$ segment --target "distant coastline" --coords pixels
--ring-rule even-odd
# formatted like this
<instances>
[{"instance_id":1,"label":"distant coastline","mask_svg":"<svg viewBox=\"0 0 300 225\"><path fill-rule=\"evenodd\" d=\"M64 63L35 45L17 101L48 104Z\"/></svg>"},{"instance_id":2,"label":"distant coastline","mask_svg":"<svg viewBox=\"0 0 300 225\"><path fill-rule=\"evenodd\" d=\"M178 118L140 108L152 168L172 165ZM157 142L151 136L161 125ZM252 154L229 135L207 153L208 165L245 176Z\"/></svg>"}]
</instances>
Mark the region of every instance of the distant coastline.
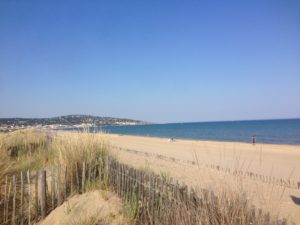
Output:
<instances>
[{"instance_id":1,"label":"distant coastline","mask_svg":"<svg viewBox=\"0 0 300 225\"><path fill-rule=\"evenodd\" d=\"M9 132L20 129L26 129L30 128L41 129L57 129L78 128L86 128L90 127L110 125L119 126L142 125L148 124L146 122L137 120L122 118L107 117L103 117L87 115L66 115L68 116L63 116L47 118L0 118L0 132Z\"/></svg>"}]
</instances>

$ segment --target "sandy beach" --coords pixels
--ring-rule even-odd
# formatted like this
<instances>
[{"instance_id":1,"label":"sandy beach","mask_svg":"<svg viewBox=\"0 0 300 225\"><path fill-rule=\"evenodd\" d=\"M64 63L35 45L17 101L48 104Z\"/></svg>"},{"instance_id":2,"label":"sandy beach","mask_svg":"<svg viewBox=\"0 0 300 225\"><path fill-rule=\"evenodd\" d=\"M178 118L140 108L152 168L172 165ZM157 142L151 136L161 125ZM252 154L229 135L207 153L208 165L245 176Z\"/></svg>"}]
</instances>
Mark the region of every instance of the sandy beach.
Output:
<instances>
[{"instance_id":1,"label":"sandy beach","mask_svg":"<svg viewBox=\"0 0 300 225\"><path fill-rule=\"evenodd\" d=\"M225 188L229 188L234 191L242 191L246 193L248 198L256 207L267 209L274 215L278 214L292 219L296 224L300 224L300 189L297 189L297 182L300 182L300 146L284 145L258 144L254 145L245 143L204 141L184 140L177 140L171 141L165 138L143 137L122 135L106 134L99 134L108 140L113 149L114 154L122 161L139 168L145 168L156 172L165 174L189 185L199 188L209 188L217 192ZM240 174L234 174L234 171L240 171ZM196 162L196 164L188 163L186 162Z\"/></svg>"}]
</instances>

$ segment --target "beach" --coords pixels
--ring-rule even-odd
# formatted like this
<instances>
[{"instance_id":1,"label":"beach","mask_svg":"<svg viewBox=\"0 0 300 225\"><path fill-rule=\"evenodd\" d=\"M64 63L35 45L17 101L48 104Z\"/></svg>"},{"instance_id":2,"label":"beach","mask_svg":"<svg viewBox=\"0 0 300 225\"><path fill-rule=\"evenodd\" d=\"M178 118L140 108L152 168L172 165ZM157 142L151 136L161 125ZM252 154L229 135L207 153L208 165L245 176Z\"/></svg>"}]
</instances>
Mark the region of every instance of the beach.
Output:
<instances>
[{"instance_id":1,"label":"beach","mask_svg":"<svg viewBox=\"0 0 300 225\"><path fill-rule=\"evenodd\" d=\"M171 177L188 185L199 188L206 188L218 192L225 188L229 188L233 191L245 192L248 199L252 201L255 206L269 210L274 215L284 216L293 219L298 225L300 222L300 207L299 203L300 191L297 186L300 181L300 146L286 145L261 144L257 143L254 145L250 143L226 142L185 140L149 137L145 137L111 134L97 134L109 141L115 155L119 160L138 168L145 168Z\"/></svg>"}]
</instances>

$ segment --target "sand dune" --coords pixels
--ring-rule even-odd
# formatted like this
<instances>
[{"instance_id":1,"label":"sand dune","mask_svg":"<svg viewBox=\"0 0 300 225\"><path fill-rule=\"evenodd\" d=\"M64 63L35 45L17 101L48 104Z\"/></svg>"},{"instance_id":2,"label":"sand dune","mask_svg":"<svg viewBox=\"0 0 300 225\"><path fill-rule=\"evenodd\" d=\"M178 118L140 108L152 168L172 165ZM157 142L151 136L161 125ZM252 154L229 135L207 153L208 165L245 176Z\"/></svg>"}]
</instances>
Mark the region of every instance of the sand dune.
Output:
<instances>
[{"instance_id":1,"label":"sand dune","mask_svg":"<svg viewBox=\"0 0 300 225\"><path fill-rule=\"evenodd\" d=\"M76 195L72 197L65 202L50 213L45 219L38 223L40 225L68 225L91 224L96 224L111 225L120 225L129 224L126 220L123 215L122 202L115 195L110 192L104 191L93 191L80 195Z\"/></svg>"}]
</instances>

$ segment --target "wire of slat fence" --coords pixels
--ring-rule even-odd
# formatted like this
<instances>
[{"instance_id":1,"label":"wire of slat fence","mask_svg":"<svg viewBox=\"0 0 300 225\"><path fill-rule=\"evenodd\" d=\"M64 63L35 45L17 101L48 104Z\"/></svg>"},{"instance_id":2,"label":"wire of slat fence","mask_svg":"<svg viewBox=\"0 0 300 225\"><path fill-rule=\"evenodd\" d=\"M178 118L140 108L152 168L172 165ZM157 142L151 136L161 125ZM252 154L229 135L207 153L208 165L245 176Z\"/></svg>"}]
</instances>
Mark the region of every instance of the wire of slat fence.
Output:
<instances>
[{"instance_id":1,"label":"wire of slat fence","mask_svg":"<svg viewBox=\"0 0 300 225\"><path fill-rule=\"evenodd\" d=\"M268 176L249 171L238 170L233 168L223 167L219 165L211 164L204 164L202 165L206 168L224 172L229 173L235 176L244 176L254 180L258 180L265 183L269 183L286 187L296 189L300 189L300 181L296 181L291 179L287 179L270 176ZM167 161L178 163L182 163L192 165L198 165L198 162L196 157L196 161L179 159L155 153L151 153L147 152L124 148L114 146L113 145L114 149L132 153L141 155L154 157L160 159Z\"/></svg>"},{"instance_id":2,"label":"wire of slat fence","mask_svg":"<svg viewBox=\"0 0 300 225\"><path fill-rule=\"evenodd\" d=\"M143 223L152 225L161 224L171 224L170 221L176 222L176 219L186 221L186 224L194 224L201 223L201 216L198 215L206 206L210 209L216 208L218 202L218 198L212 191L206 190L202 190L202 195L200 198L193 189L183 184L170 180L165 179L161 176L133 168L110 157L105 157L89 162L78 162L71 166L62 168L59 163L48 168L49 174L49 179L47 179L47 169L33 172L27 171L27 182L24 182L24 174L22 171L19 176L15 175L12 178L6 177L4 187L4 197L0 201L1 207L0 214L1 224L32 224L44 218L71 195L75 193L85 193L88 183L95 182L102 186L109 187L123 200L125 204L130 206L134 218ZM255 222L260 212L260 210L249 210L247 218L252 224L256 224ZM270 221L269 214L263 214L264 220L264 224L269 225Z\"/></svg>"}]
</instances>

